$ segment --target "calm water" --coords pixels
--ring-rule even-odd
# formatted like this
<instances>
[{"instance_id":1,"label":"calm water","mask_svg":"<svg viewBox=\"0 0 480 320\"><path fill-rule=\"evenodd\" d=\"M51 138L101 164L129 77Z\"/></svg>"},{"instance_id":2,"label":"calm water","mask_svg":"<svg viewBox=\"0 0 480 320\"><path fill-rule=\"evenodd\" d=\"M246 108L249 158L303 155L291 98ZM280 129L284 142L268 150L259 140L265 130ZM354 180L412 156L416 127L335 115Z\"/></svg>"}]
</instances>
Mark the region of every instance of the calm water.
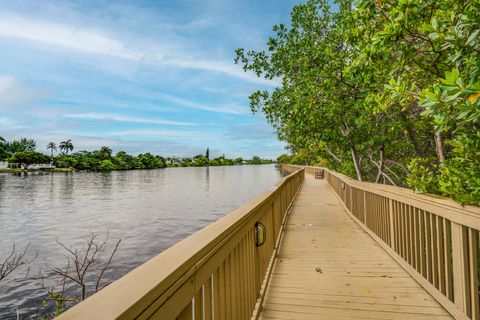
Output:
<instances>
[{"instance_id":1,"label":"calm water","mask_svg":"<svg viewBox=\"0 0 480 320\"><path fill-rule=\"evenodd\" d=\"M172 168L155 170L114 172L108 174L92 173L60 173L30 174L26 176L15 176L8 174L0 174L0 261L13 243L20 248L31 242L30 252L39 254L32 264L31 274L37 274L40 269L45 271L55 267L64 267L66 263L63 250L56 241L57 239L68 246L80 246L89 235L90 231L102 236L109 232L111 241L123 239L112 264L112 272L106 275L108 281L116 279L175 243L216 220L270 188L280 179L280 173L271 165L245 166L198 168ZM23 280L0 283L0 319L14 319L17 306L22 314L32 316L36 311L45 292L37 280ZM15 275L22 276L26 270L21 270Z\"/></svg>"}]
</instances>

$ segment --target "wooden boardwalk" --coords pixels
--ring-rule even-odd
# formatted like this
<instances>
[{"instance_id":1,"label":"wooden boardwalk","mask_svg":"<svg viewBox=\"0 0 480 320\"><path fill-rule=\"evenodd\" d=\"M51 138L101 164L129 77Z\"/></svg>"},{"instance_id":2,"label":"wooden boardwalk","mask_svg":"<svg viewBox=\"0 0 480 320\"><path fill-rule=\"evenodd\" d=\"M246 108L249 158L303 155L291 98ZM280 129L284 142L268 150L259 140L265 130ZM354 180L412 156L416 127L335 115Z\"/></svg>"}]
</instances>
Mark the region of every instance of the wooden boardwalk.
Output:
<instances>
[{"instance_id":1,"label":"wooden boardwalk","mask_svg":"<svg viewBox=\"0 0 480 320\"><path fill-rule=\"evenodd\" d=\"M260 319L409 319L452 319L449 313L364 231L349 216L338 199L325 180L316 180L308 174L290 214L282 244L269 281Z\"/></svg>"}]
</instances>

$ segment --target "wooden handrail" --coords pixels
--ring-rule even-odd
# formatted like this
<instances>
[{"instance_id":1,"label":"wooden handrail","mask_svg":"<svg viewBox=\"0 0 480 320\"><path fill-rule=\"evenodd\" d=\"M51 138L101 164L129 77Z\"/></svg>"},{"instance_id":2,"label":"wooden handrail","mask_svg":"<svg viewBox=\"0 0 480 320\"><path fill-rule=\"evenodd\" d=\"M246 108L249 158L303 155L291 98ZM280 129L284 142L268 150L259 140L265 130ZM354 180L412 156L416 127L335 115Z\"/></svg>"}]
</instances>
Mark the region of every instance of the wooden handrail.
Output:
<instances>
[{"instance_id":1,"label":"wooden handrail","mask_svg":"<svg viewBox=\"0 0 480 320\"><path fill-rule=\"evenodd\" d=\"M325 174L325 178L354 220L367 232L420 284L457 319L480 319L478 267L479 253L480 207L465 206L446 198L425 194L420 194L408 189L358 181L325 168L304 166L282 165L283 169L290 172L303 168L307 174L313 174L323 168Z\"/></svg>"},{"instance_id":2,"label":"wooden handrail","mask_svg":"<svg viewBox=\"0 0 480 320\"><path fill-rule=\"evenodd\" d=\"M281 234L286 215L304 179L304 170L300 168L290 175L284 178L272 189L224 217L176 244L59 316L59 319L210 319L249 319L253 312L269 266L274 258L275 246ZM266 227L266 242L258 248L255 244L255 225L259 221Z\"/></svg>"}]
</instances>

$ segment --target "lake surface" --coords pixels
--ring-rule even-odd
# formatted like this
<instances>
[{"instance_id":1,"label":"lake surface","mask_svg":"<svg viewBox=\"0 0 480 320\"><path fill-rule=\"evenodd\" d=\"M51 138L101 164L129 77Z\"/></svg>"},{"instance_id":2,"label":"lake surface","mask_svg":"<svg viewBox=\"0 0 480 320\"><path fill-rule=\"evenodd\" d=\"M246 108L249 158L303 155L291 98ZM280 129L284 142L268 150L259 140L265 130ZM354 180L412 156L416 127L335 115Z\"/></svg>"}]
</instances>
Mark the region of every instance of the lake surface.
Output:
<instances>
[{"instance_id":1,"label":"lake surface","mask_svg":"<svg viewBox=\"0 0 480 320\"><path fill-rule=\"evenodd\" d=\"M117 240L123 239L111 265L112 272L106 274L106 280L114 280L191 234L223 216L272 187L282 176L273 165L247 166L196 168L175 168L135 171L117 171L106 174L86 172L66 173L42 173L19 176L0 174L0 262L14 242L19 249L31 242L29 253L38 255L31 265L30 274L38 274L39 270L45 272L55 267L66 267L65 250L58 244L57 240L69 247L80 247L92 232L103 238L109 232L111 245ZM0 319L15 319L16 308L24 315L34 318L46 291L36 279L23 279L11 282L1 281L0 286ZM12 276L22 277L27 271L23 269Z\"/></svg>"}]
</instances>

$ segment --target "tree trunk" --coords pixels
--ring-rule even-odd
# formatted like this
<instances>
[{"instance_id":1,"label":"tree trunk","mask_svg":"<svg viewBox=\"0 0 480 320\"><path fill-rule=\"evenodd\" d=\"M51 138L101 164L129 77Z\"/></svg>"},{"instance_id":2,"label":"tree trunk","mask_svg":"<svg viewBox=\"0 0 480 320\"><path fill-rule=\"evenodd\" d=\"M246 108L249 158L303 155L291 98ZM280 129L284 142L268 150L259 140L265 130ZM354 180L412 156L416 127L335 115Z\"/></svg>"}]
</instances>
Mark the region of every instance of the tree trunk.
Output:
<instances>
[{"instance_id":1,"label":"tree trunk","mask_svg":"<svg viewBox=\"0 0 480 320\"><path fill-rule=\"evenodd\" d=\"M380 157L378 169L378 174L375 182L378 183L383 174L384 168L384 152L385 146L386 145L382 144L379 151ZM384 178L385 180L385 177Z\"/></svg>"},{"instance_id":2,"label":"tree trunk","mask_svg":"<svg viewBox=\"0 0 480 320\"><path fill-rule=\"evenodd\" d=\"M416 153L421 157L423 158L427 157L426 153L420 146L418 142L416 130L415 129L409 121L405 112L400 112L402 120L404 120L406 124L406 129L409 139L412 143Z\"/></svg>"},{"instance_id":3,"label":"tree trunk","mask_svg":"<svg viewBox=\"0 0 480 320\"><path fill-rule=\"evenodd\" d=\"M442 136L440 132L435 132L435 142L437 155L441 166L445 161L444 149L443 140Z\"/></svg>"},{"instance_id":4,"label":"tree trunk","mask_svg":"<svg viewBox=\"0 0 480 320\"><path fill-rule=\"evenodd\" d=\"M326 146L324 148L327 153L334 159L341 164L343 162L341 158L340 158L336 155Z\"/></svg>"},{"instance_id":5,"label":"tree trunk","mask_svg":"<svg viewBox=\"0 0 480 320\"><path fill-rule=\"evenodd\" d=\"M358 157L357 152L354 145L351 142L350 144L350 148L352 156L352 158L355 168L357 176L358 181L362 181L362 175L360 161Z\"/></svg>"}]
</instances>

